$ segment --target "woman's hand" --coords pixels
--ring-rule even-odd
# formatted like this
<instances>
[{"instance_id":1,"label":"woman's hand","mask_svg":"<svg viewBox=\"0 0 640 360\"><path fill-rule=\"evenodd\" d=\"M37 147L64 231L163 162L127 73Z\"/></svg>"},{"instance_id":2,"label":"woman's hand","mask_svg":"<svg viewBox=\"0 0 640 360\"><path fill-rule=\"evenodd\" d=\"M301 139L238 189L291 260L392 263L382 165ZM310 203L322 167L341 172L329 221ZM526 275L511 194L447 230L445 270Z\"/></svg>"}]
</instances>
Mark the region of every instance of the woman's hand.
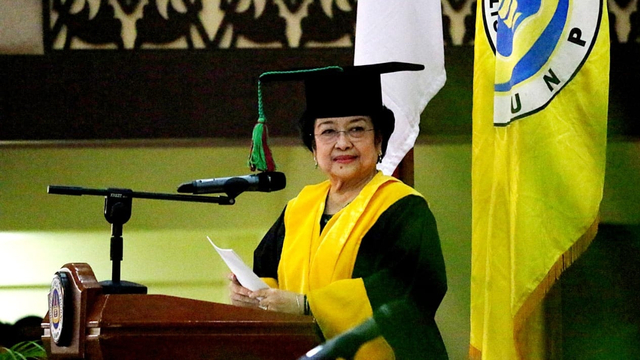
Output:
<instances>
[{"instance_id":1,"label":"woman's hand","mask_svg":"<svg viewBox=\"0 0 640 360\"><path fill-rule=\"evenodd\" d=\"M270 288L268 289L263 289L251 292L248 296L252 299L259 301L259 307L266 310L304 315L304 295L288 291Z\"/></svg>"},{"instance_id":2,"label":"woman's hand","mask_svg":"<svg viewBox=\"0 0 640 360\"><path fill-rule=\"evenodd\" d=\"M257 298L252 298L249 296L252 292L248 289L242 286L238 281L234 273L228 274L228 278L230 281L229 285L230 299L232 304L236 306L257 308L260 302Z\"/></svg>"}]
</instances>

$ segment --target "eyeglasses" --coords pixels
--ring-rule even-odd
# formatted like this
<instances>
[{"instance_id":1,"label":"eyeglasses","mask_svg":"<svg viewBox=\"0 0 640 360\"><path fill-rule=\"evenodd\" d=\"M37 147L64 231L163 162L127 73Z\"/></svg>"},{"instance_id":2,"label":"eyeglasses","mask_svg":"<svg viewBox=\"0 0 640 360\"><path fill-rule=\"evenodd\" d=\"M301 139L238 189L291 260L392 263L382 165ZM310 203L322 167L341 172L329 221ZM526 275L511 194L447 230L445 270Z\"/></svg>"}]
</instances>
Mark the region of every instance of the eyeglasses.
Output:
<instances>
[{"instance_id":1,"label":"eyeglasses","mask_svg":"<svg viewBox=\"0 0 640 360\"><path fill-rule=\"evenodd\" d=\"M351 141L357 141L363 138L367 132L375 130L373 129L367 129L361 126L358 126L345 130L326 129L318 133L314 133L315 137L320 141L324 143L332 143L337 141L339 137L340 133L344 133Z\"/></svg>"}]
</instances>

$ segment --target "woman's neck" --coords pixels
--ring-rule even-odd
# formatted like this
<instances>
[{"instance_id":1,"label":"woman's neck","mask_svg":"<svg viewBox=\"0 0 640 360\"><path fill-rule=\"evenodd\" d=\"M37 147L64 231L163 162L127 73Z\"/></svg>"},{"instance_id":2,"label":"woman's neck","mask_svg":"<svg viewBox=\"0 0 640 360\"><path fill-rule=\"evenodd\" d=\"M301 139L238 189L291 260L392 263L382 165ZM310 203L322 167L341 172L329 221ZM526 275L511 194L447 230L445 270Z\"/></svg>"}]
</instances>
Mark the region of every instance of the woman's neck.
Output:
<instances>
[{"instance_id":1,"label":"woman's neck","mask_svg":"<svg viewBox=\"0 0 640 360\"><path fill-rule=\"evenodd\" d=\"M371 180L376 175L377 171L373 171L370 175L355 182L348 182L337 180L331 181L331 186L327 197L324 214L334 214L349 204Z\"/></svg>"}]
</instances>

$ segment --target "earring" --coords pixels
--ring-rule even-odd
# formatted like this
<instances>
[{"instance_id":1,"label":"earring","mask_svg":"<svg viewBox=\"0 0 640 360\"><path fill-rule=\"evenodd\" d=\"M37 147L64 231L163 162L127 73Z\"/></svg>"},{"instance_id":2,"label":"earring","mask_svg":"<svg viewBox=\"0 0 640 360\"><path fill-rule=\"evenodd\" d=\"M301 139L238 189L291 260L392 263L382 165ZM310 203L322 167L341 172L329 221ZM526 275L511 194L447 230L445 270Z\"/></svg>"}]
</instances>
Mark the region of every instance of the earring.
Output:
<instances>
[{"instance_id":1,"label":"earring","mask_svg":"<svg viewBox=\"0 0 640 360\"><path fill-rule=\"evenodd\" d=\"M316 157L314 156L315 169L319 168L318 167L318 163Z\"/></svg>"},{"instance_id":2,"label":"earring","mask_svg":"<svg viewBox=\"0 0 640 360\"><path fill-rule=\"evenodd\" d=\"M382 152L381 152L378 154L377 163L381 163L383 158Z\"/></svg>"}]
</instances>

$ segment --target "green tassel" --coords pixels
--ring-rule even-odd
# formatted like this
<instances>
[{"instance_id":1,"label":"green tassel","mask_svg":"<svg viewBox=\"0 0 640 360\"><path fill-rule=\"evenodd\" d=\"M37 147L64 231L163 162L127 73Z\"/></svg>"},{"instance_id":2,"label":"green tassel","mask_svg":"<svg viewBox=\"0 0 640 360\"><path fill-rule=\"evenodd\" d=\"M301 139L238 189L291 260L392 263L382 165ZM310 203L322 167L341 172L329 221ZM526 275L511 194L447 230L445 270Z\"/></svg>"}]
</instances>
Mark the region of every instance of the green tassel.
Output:
<instances>
[{"instance_id":1,"label":"green tassel","mask_svg":"<svg viewBox=\"0 0 640 360\"><path fill-rule=\"evenodd\" d=\"M248 164L251 171L274 171L276 167L275 163L268 145L268 130L266 124L266 117L264 116L264 112L262 100L261 82L259 78L258 83L258 111L259 115L258 120L253 130L252 137L252 142Z\"/></svg>"},{"instance_id":2,"label":"green tassel","mask_svg":"<svg viewBox=\"0 0 640 360\"><path fill-rule=\"evenodd\" d=\"M268 145L268 129L266 125L266 120L264 117L260 117L254 127L252 137L252 143L249 160L249 166L252 171L273 171L276 169L276 165Z\"/></svg>"},{"instance_id":3,"label":"green tassel","mask_svg":"<svg viewBox=\"0 0 640 360\"><path fill-rule=\"evenodd\" d=\"M305 73L330 69L336 69L342 71L343 69L337 66L330 66L321 68L303 70L266 72L261 75L258 80L258 119L252 134L252 141L250 153L248 161L248 165L251 171L275 171L276 165L270 149L268 145L268 130L266 124L266 119L264 112L262 98L261 82L260 78L266 75L273 74L286 74Z\"/></svg>"}]
</instances>

